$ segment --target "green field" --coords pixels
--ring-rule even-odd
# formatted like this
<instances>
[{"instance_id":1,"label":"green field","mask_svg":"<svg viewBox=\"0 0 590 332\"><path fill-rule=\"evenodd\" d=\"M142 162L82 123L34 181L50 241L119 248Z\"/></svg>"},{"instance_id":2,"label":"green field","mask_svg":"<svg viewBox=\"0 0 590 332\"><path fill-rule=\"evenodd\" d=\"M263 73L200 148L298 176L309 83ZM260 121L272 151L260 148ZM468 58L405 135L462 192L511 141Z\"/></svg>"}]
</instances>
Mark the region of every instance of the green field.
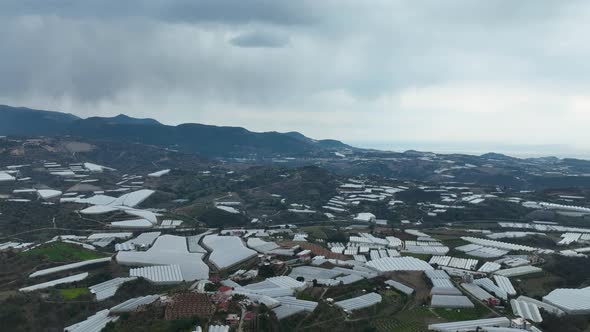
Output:
<instances>
[{"instance_id":1,"label":"green field","mask_svg":"<svg viewBox=\"0 0 590 332\"><path fill-rule=\"evenodd\" d=\"M21 255L46 259L52 261L81 261L105 257L105 255L92 250L85 249L79 246L60 242L55 242L21 253Z\"/></svg>"},{"instance_id":2,"label":"green field","mask_svg":"<svg viewBox=\"0 0 590 332\"><path fill-rule=\"evenodd\" d=\"M86 288L73 288L69 289L60 289L59 292L62 297L69 300L78 298L79 297L90 293L88 289Z\"/></svg>"},{"instance_id":3,"label":"green field","mask_svg":"<svg viewBox=\"0 0 590 332\"><path fill-rule=\"evenodd\" d=\"M397 319L393 318L386 318L384 319L378 319L373 321L372 325L380 332L424 332L428 331L427 327L423 323L415 321L401 321Z\"/></svg>"},{"instance_id":4,"label":"green field","mask_svg":"<svg viewBox=\"0 0 590 332\"><path fill-rule=\"evenodd\" d=\"M450 321L457 321L472 320L484 318L491 312L485 307L480 305L476 305L475 308L461 309L432 308L433 312L440 317Z\"/></svg>"},{"instance_id":5,"label":"green field","mask_svg":"<svg viewBox=\"0 0 590 332\"><path fill-rule=\"evenodd\" d=\"M372 320L371 325L380 332L424 332L428 331L427 325L431 322L438 321L437 317L427 308L416 308L414 309L400 312L390 317L384 318L380 318Z\"/></svg>"},{"instance_id":6,"label":"green field","mask_svg":"<svg viewBox=\"0 0 590 332\"><path fill-rule=\"evenodd\" d=\"M542 272L544 273L540 273L524 276L522 276L518 279L514 281L514 286L521 292L525 295L532 297L541 297L545 295L552 290L558 287L562 284L564 284L564 279L560 277L551 274L547 272Z\"/></svg>"},{"instance_id":7,"label":"green field","mask_svg":"<svg viewBox=\"0 0 590 332\"><path fill-rule=\"evenodd\" d=\"M307 227L302 227L301 230L318 239L327 239L328 237L324 230L324 227L320 226L309 226Z\"/></svg>"}]
</instances>

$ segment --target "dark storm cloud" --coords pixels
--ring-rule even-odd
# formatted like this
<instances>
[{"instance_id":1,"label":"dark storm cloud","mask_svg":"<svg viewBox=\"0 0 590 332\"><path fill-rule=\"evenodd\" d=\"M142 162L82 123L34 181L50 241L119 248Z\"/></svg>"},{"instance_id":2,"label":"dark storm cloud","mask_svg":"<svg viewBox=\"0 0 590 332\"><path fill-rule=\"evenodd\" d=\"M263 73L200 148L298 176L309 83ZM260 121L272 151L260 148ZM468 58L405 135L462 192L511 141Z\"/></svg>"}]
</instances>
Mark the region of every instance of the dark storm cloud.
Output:
<instances>
[{"instance_id":1,"label":"dark storm cloud","mask_svg":"<svg viewBox=\"0 0 590 332\"><path fill-rule=\"evenodd\" d=\"M288 36L283 35L279 34L260 31L251 32L245 33L231 39L230 43L235 46L247 48L279 48L284 46L288 44L289 40Z\"/></svg>"}]
</instances>

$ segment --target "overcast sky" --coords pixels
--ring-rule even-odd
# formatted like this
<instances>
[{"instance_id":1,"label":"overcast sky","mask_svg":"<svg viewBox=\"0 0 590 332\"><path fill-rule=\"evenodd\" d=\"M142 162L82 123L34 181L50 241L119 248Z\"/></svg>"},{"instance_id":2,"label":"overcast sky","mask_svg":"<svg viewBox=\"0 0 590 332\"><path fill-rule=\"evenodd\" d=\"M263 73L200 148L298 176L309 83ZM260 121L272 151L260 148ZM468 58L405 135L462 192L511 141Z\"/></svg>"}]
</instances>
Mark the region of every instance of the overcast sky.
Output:
<instances>
[{"instance_id":1,"label":"overcast sky","mask_svg":"<svg viewBox=\"0 0 590 332\"><path fill-rule=\"evenodd\" d=\"M351 142L484 142L488 144L564 144L590 148L590 42L590 1L479 1L311 0L307 1L253 0L85 0L1 0L0 5L0 103L69 112L82 116L127 114L138 117L153 117L166 124L189 122L241 126L256 131L298 131L315 138L336 138Z\"/></svg>"}]
</instances>

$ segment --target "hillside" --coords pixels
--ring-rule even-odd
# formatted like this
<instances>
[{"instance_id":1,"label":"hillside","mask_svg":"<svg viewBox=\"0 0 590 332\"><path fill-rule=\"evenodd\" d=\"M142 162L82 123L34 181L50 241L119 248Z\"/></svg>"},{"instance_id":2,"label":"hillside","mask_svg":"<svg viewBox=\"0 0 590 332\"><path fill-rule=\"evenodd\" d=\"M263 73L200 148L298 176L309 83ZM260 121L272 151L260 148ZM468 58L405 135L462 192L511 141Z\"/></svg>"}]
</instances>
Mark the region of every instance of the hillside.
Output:
<instances>
[{"instance_id":1,"label":"hillside","mask_svg":"<svg viewBox=\"0 0 590 332\"><path fill-rule=\"evenodd\" d=\"M184 152L195 153L210 157L264 158L278 156L300 156L311 155L318 156L335 151L353 148L343 143L333 140L314 140L299 133L255 132L239 127L216 126L192 123L175 126L164 125L153 119L138 119L123 115L112 117L93 117L82 119L70 114L4 106L0 106L0 135L17 136L72 136L109 141L124 141L130 143L139 143L164 147Z\"/></svg>"}]
</instances>

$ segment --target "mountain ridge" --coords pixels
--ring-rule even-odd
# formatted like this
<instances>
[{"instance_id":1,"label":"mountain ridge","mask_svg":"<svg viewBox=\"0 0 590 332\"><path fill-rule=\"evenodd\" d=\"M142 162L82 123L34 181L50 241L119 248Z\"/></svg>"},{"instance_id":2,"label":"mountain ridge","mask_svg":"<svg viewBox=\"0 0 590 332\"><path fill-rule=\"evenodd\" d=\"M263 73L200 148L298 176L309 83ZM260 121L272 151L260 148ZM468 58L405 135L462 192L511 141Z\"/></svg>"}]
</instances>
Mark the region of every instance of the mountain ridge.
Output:
<instances>
[{"instance_id":1,"label":"mountain ridge","mask_svg":"<svg viewBox=\"0 0 590 332\"><path fill-rule=\"evenodd\" d=\"M336 140L316 140L309 138L298 132L283 133L275 132L253 132L242 127L220 126L192 123L185 123L173 126L163 124L154 119L147 118L143 119L135 118L122 114L112 117L91 117L84 119L67 113L1 105L0 110L0 135L15 136L76 136L95 139L124 141L155 145L198 154L210 157L268 157L280 155L319 155L345 149L357 149Z\"/></svg>"}]
</instances>

